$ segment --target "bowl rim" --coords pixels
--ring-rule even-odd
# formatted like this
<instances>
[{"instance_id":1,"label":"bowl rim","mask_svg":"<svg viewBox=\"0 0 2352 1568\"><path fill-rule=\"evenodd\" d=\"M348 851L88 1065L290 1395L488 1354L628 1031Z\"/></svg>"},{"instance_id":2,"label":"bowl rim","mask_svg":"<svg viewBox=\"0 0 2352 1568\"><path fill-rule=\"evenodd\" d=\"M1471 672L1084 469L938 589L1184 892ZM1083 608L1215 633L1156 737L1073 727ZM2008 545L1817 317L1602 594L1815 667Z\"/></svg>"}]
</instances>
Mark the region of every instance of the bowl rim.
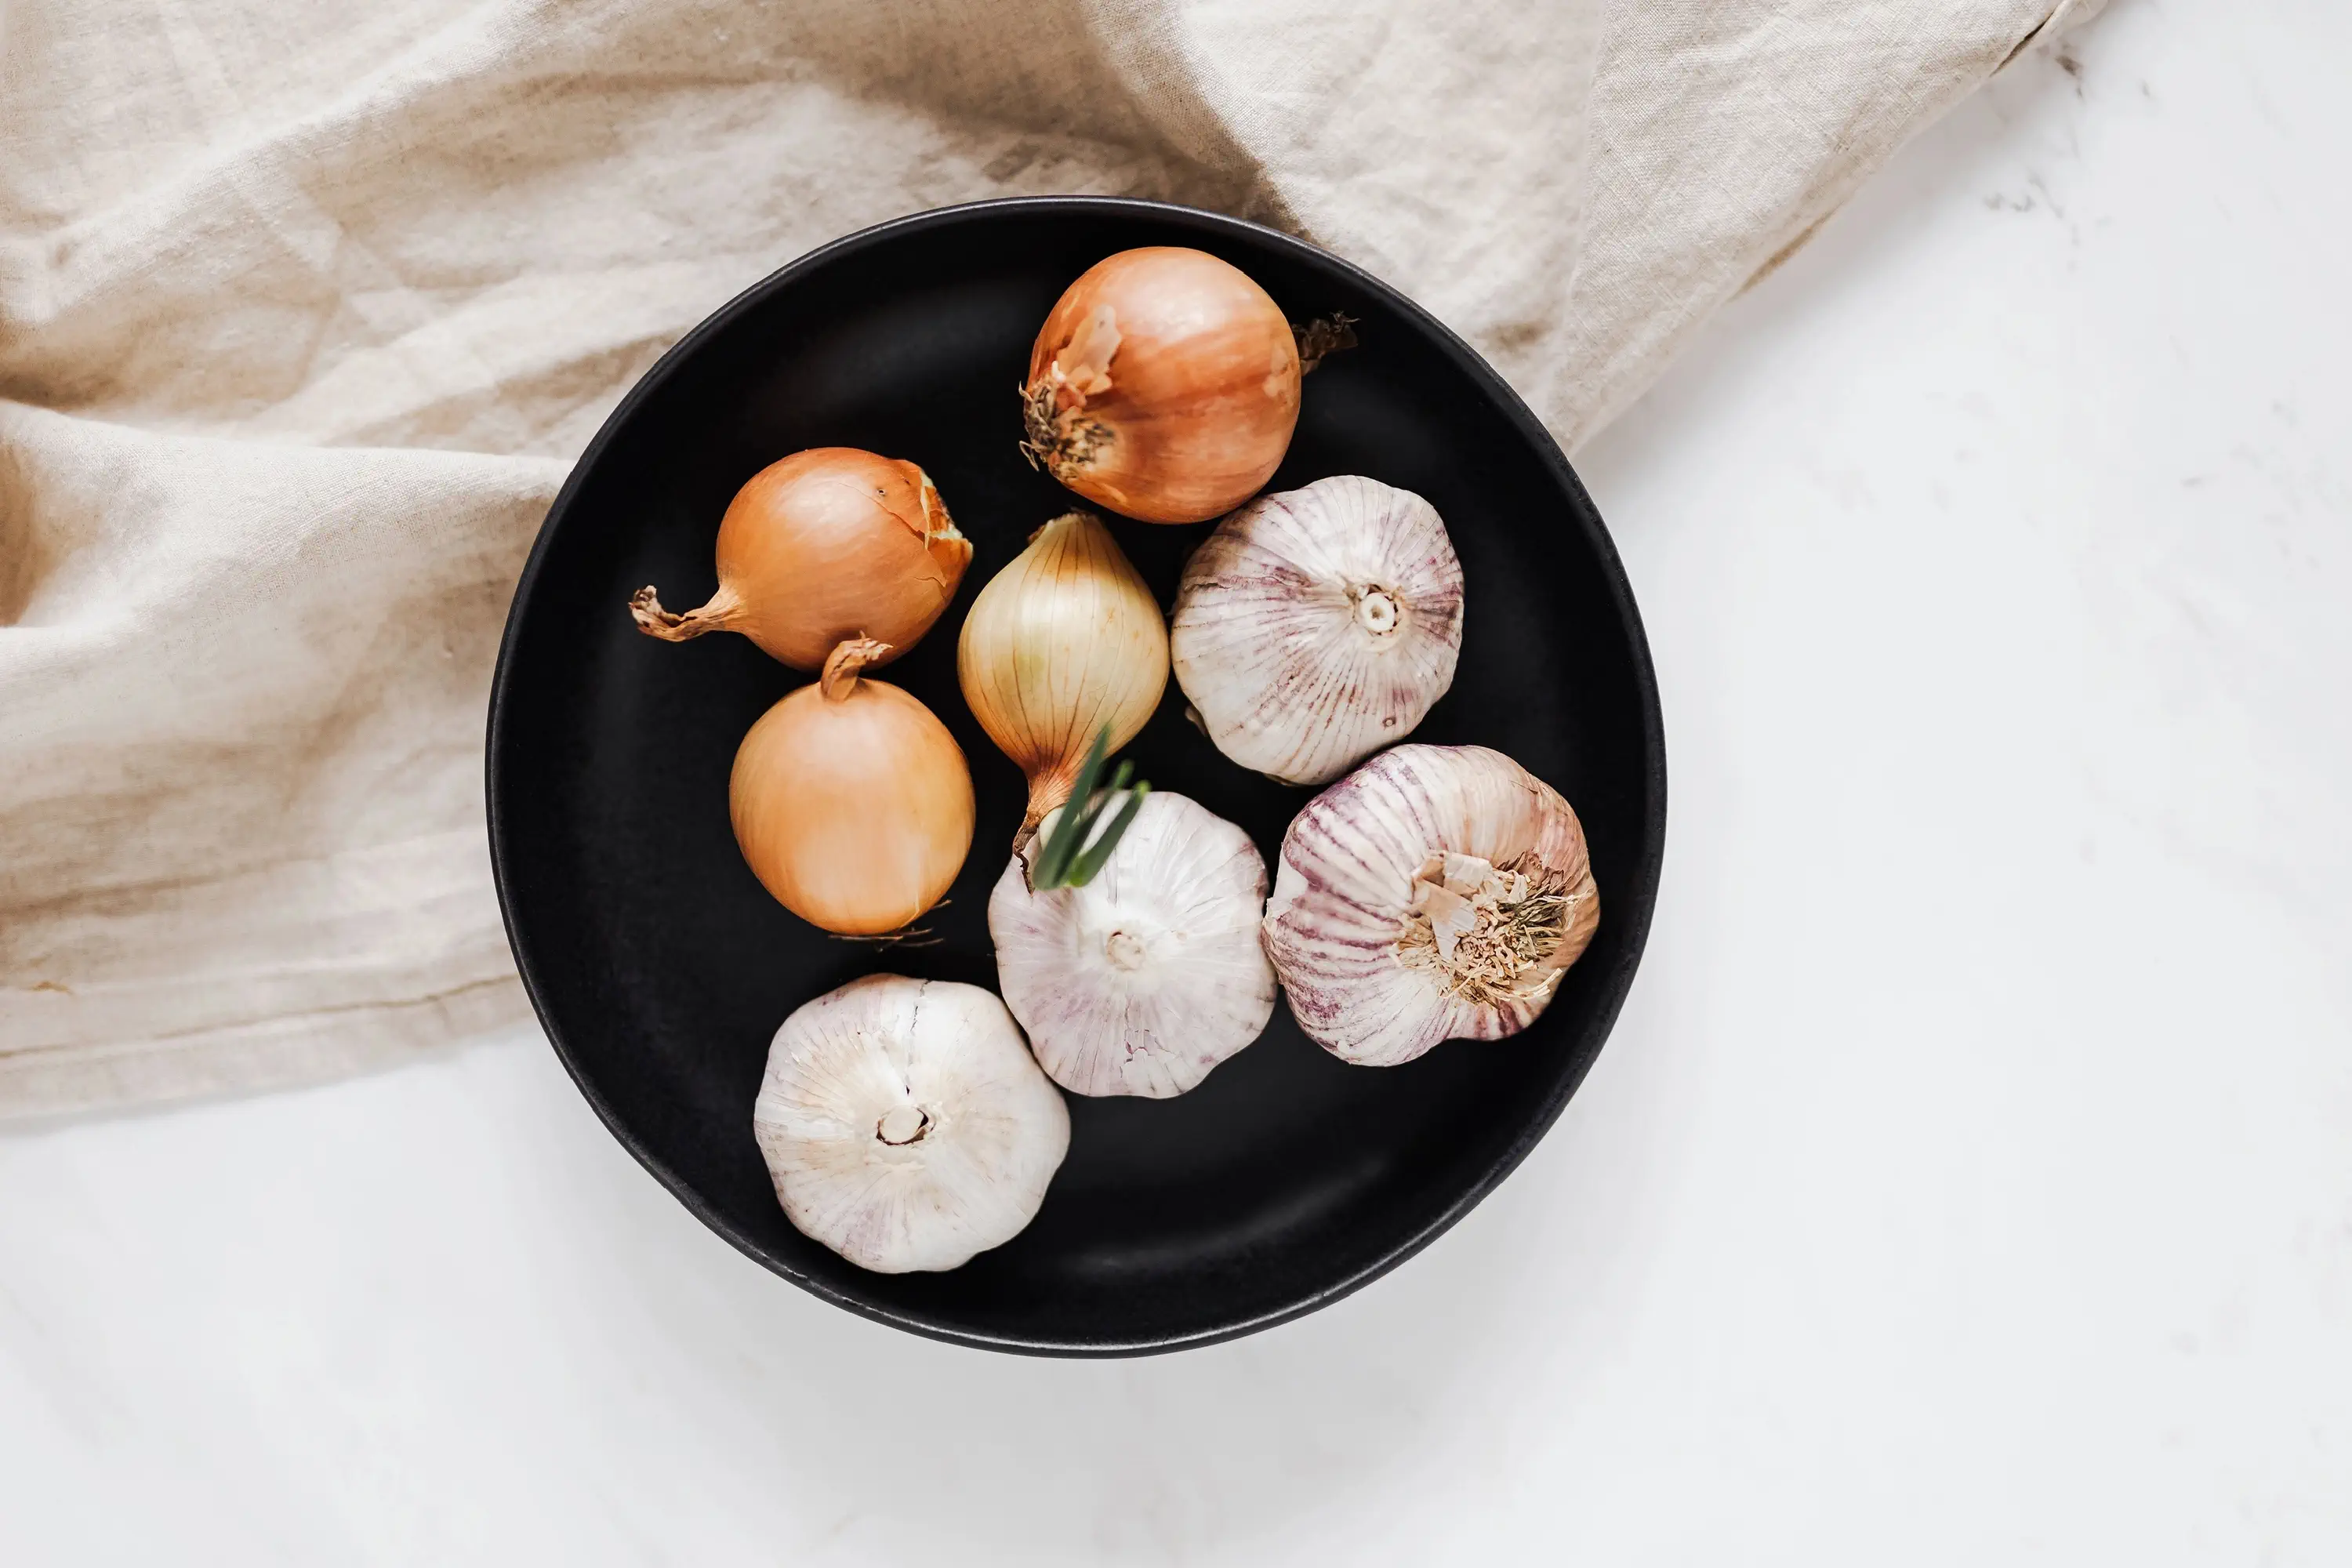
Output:
<instances>
[{"instance_id":1,"label":"bowl rim","mask_svg":"<svg viewBox=\"0 0 2352 1568\"><path fill-rule=\"evenodd\" d=\"M624 395L575 461L543 518L513 590L492 676L485 744L485 801L491 868L508 945L540 1026L572 1081L614 1138L698 1219L747 1257L824 1301L874 1321L937 1341L1000 1352L1059 1358L1110 1358L1160 1353L1223 1342L1293 1321L1353 1294L1428 1247L1502 1184L1556 1123L1612 1034L1646 945L1663 869L1667 785L1663 712L1646 633L1614 541L1557 441L1509 384L1466 341L1413 300L1363 268L1306 240L1258 223L1207 210L1142 198L1097 195L1045 195L994 198L947 205L878 222L806 251L742 290L681 336ZM1339 273L1418 325L1444 354L1475 381L1580 506L1571 509L1605 569L1607 596L1627 634L1640 716L1646 806L1641 829L1645 848L1619 899L1628 912L1615 964L1601 984L1588 1049L1530 1116L1519 1136L1428 1221L1370 1261L1283 1306L1197 1330L1133 1338L1059 1340L984 1332L930 1320L862 1298L793 1268L728 1222L695 1188L643 1143L585 1072L559 1027L516 921L500 764L520 623L560 529L588 474L640 407L706 345L751 311L822 267L910 235L973 222L1029 216L1140 217L1215 237L1244 239Z\"/></svg>"}]
</instances>

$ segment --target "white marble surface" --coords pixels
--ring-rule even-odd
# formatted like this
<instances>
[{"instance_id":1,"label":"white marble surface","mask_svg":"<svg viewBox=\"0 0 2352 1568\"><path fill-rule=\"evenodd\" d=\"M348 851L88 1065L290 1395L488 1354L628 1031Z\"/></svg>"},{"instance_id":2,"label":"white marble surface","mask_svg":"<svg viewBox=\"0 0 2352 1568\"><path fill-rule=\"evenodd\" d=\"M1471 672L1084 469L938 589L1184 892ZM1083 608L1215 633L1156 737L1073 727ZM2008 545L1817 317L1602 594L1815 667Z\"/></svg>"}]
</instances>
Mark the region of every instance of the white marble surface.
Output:
<instances>
[{"instance_id":1,"label":"white marble surface","mask_svg":"<svg viewBox=\"0 0 2352 1568\"><path fill-rule=\"evenodd\" d=\"M2121 0L2074 47L2080 74L2032 61L1924 138L1580 461L1643 595L1666 696L1675 797L1666 882L1647 963L1617 1036L1555 1133L1503 1191L1415 1263L1328 1312L1236 1344L1143 1363L1050 1364L947 1349L869 1326L791 1290L705 1233L609 1141L533 1036L316 1092L0 1134L0 1563L1142 1563L2339 1564L2352 1561L2352 322L2343 294L2352 238L2352 11L2332 0Z\"/></svg>"}]
</instances>

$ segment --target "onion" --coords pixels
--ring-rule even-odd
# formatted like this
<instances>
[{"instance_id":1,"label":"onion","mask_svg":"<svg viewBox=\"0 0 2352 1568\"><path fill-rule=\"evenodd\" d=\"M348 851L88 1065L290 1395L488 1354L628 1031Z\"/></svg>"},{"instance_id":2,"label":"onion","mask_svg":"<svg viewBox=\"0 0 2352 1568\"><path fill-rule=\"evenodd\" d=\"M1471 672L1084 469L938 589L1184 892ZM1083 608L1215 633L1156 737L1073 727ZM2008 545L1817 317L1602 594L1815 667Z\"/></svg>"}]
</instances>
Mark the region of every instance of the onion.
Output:
<instances>
[{"instance_id":1,"label":"onion","mask_svg":"<svg viewBox=\"0 0 2352 1568\"><path fill-rule=\"evenodd\" d=\"M983 586L965 617L959 642L958 677L970 710L994 743L1022 769L1030 784L1028 806L1014 846L1025 845L1047 814L1069 798L1088 756L1117 751L1140 731L1160 703L1169 675L1168 636L1157 600L1103 522L1089 513L1073 511L1053 520L1034 532L1024 550Z\"/></svg>"},{"instance_id":2,"label":"onion","mask_svg":"<svg viewBox=\"0 0 2352 1568\"><path fill-rule=\"evenodd\" d=\"M845 935L877 935L903 929L934 905L950 888L971 845L976 808L965 757L946 728L920 701L897 687L859 676L890 650L875 641L845 641L826 660L821 681L786 695L756 721L739 747L730 781L730 815L746 863L772 894L796 914L823 929Z\"/></svg>"},{"instance_id":3,"label":"onion","mask_svg":"<svg viewBox=\"0 0 2352 1568\"><path fill-rule=\"evenodd\" d=\"M1265 291L1232 265L1193 248L1154 247L1119 252L1090 268L1061 296L1034 342L1024 390L1025 451L1067 488L1124 515L1153 522L1193 522L1217 516L1246 500L1272 477L1286 451L1299 413L1301 361L1292 327Z\"/></svg>"},{"instance_id":4,"label":"onion","mask_svg":"<svg viewBox=\"0 0 2352 1568\"><path fill-rule=\"evenodd\" d=\"M853 447L822 447L801 452L767 467L741 487L721 520L716 542L717 591L703 606L682 614L664 609L652 584L632 597L630 610L641 631L667 641L684 641L715 629L740 632L774 658L796 668L816 670L845 639L870 639L887 646L878 663L905 651L920 638L951 600L972 552L970 542L956 530L930 480L919 467Z\"/></svg>"}]
</instances>

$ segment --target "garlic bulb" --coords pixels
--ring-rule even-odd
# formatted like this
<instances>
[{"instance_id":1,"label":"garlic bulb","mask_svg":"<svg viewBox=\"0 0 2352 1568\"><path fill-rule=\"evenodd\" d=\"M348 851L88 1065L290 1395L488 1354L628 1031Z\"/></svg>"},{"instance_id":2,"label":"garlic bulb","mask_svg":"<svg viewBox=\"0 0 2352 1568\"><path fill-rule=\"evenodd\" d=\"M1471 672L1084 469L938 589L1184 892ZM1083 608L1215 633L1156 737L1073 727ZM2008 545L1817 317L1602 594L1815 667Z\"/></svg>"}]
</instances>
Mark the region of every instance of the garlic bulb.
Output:
<instances>
[{"instance_id":1,"label":"garlic bulb","mask_svg":"<svg viewBox=\"0 0 2352 1568\"><path fill-rule=\"evenodd\" d=\"M1033 892L1028 873L1051 827L1015 854L992 895L988 914L1004 1000L1027 1032L1035 1057L1055 1081L1076 1093L1163 1098L1183 1093L1261 1035L1273 1008L1276 980L1258 937L1266 889L1265 862L1245 832L1185 796L1163 792L1148 795L1108 860L1086 885Z\"/></svg>"},{"instance_id":2,"label":"garlic bulb","mask_svg":"<svg viewBox=\"0 0 2352 1568\"><path fill-rule=\"evenodd\" d=\"M1210 738L1231 760L1289 784L1322 784L1412 731L1453 681L1462 634L1464 575L1439 515L1423 498L1360 476L1338 476L1291 491L1260 498L1224 520L1192 556L1183 574L1170 637L1174 674Z\"/></svg>"},{"instance_id":3,"label":"garlic bulb","mask_svg":"<svg viewBox=\"0 0 2352 1568\"><path fill-rule=\"evenodd\" d=\"M980 986L881 974L856 980L794 1010L775 1035L753 1113L753 1130L784 1212L796 1228L863 1268L884 1273L950 1269L1018 1235L1035 1215L1069 1145L1068 1109L1030 1055L1003 1004Z\"/></svg>"},{"instance_id":4,"label":"garlic bulb","mask_svg":"<svg viewBox=\"0 0 2352 1568\"><path fill-rule=\"evenodd\" d=\"M1598 924L1599 904L1581 826L1565 799L1505 755L1486 748L1405 744L1383 753L1313 799L1287 828L1264 930L1266 949L1303 1031L1336 1055L1356 1065L1386 1066L1410 1061L1445 1038L1500 1038L1528 1026L1549 1003L1563 973L1586 949Z\"/></svg>"},{"instance_id":5,"label":"garlic bulb","mask_svg":"<svg viewBox=\"0 0 2352 1568\"><path fill-rule=\"evenodd\" d=\"M969 707L991 739L1023 770L1030 784L1029 805L1017 843L1025 843L1047 812L1067 799L1089 746L1107 726L1108 751L1116 751L1140 731L1160 701L1168 676L1168 639L1162 616L1151 592L1099 518L1075 511L1052 520L1034 534L1025 549L982 588L967 615L958 645L958 676Z\"/></svg>"}]
</instances>

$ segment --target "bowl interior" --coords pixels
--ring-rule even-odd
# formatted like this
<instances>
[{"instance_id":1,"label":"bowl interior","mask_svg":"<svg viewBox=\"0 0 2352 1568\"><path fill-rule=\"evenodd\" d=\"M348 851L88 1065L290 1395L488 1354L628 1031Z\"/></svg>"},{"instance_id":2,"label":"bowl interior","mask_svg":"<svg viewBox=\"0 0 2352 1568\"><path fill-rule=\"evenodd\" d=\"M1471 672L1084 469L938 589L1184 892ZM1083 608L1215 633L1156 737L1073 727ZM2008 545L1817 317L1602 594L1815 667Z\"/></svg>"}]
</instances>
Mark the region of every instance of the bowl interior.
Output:
<instances>
[{"instance_id":1,"label":"bowl interior","mask_svg":"<svg viewBox=\"0 0 2352 1568\"><path fill-rule=\"evenodd\" d=\"M1307 1310L1370 1278L1434 1236L1502 1177L1555 1118L1600 1047L1633 973L1655 887L1664 826L1664 752L1649 658L1622 570L1588 499L1538 424L1475 355L1399 295L1313 247L1232 220L1148 204L1068 197L954 208L868 231L789 267L697 329L623 403L551 510L515 600L493 700L489 768L493 850L514 948L543 1024L583 1091L621 1140L703 1219L772 1268L845 1305L922 1332L1015 1349L1115 1354L1223 1338ZM1344 310L1362 340L1308 377L1298 432L1273 489L1353 471L1420 492L1444 515L1466 573L1465 634L1455 684L1411 739L1497 747L1564 793L1587 826L1602 908L1599 936L1535 1027L1505 1043L1453 1042L1402 1068L1349 1068L1305 1039L1280 1004L1265 1037L1177 1100L1071 1098L1072 1149L1036 1221L1014 1241L945 1275L866 1274L795 1232L778 1206L749 1124L771 1036L794 1006L862 973L895 972L994 986L984 907L1023 809L1024 782L972 721L954 679L955 635L972 596L1071 496L1022 459L1017 390L1034 331L1068 281L1108 253L1144 244L1189 244L1221 255L1255 277L1295 321ZM739 485L775 458L814 445L853 445L920 463L976 550L955 605L888 673L947 722L970 759L980 802L976 845L925 945L881 949L824 936L772 902L741 862L729 826L726 783L737 742L765 708L805 679L732 635L665 646L634 631L624 605L646 583L683 608L712 590L715 524ZM1190 723L1175 684L1129 755L1155 787L1182 792L1249 830L1272 866L1285 826L1310 795L1228 763ZM1206 524L1182 527L1110 521L1164 606Z\"/></svg>"}]
</instances>

